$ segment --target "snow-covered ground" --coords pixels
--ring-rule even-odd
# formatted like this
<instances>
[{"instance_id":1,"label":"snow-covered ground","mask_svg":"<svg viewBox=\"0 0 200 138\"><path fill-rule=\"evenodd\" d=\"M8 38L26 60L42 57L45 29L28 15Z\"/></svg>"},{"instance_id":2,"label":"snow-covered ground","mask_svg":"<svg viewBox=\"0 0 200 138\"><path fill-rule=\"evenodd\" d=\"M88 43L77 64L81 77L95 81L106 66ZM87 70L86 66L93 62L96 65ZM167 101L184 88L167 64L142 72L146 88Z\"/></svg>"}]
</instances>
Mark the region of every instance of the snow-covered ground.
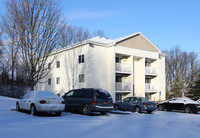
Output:
<instances>
[{"instance_id":1,"label":"snow-covered ground","mask_svg":"<svg viewBox=\"0 0 200 138\"><path fill-rule=\"evenodd\" d=\"M106 115L94 114L90 116L65 112L59 117L47 114L43 114L39 116L31 116L27 113L14 111L10 109L15 109L15 105L16 99L9 98L0 96L0 137L3 138L29 138L33 137L38 138L42 137L49 138L53 137L62 138L66 137L71 138L103 138L107 137L112 138L131 138L135 137L148 138L155 138L170 137L175 138L179 137L184 138L200 138L200 114L188 114L180 112L164 112L158 111L151 114L141 114L129 112L121 112L109 113Z\"/></svg>"}]
</instances>

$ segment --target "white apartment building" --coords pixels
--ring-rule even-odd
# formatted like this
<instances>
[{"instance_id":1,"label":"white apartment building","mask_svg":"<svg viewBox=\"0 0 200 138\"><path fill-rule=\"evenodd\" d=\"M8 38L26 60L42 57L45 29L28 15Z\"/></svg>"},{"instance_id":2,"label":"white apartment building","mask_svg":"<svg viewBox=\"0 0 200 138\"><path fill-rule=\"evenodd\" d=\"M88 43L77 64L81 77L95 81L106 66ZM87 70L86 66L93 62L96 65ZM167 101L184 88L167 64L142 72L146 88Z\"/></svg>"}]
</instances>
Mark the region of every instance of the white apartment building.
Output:
<instances>
[{"instance_id":1,"label":"white apartment building","mask_svg":"<svg viewBox=\"0 0 200 138\"><path fill-rule=\"evenodd\" d=\"M72 89L83 88L99 88L107 90L111 95L114 101L119 101L126 97L131 96L140 96L145 97L153 101L165 100L165 54L163 53L144 36L140 32L133 34L117 39L113 40L101 37L95 37L67 47L58 50L48 59L49 63L52 62L54 56L56 55L56 58L52 64L48 64L51 70L49 74L35 86L35 90L47 90L52 91L62 96L63 94Z\"/></svg>"}]
</instances>

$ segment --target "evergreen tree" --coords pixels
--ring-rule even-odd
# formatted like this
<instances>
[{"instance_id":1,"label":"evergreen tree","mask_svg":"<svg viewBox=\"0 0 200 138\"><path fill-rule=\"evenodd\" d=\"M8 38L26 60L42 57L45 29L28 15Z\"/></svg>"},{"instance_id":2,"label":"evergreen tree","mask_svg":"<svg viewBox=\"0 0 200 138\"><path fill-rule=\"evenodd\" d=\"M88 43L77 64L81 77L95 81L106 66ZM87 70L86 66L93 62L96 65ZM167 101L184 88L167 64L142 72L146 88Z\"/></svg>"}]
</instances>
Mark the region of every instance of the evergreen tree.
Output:
<instances>
[{"instance_id":1,"label":"evergreen tree","mask_svg":"<svg viewBox=\"0 0 200 138\"><path fill-rule=\"evenodd\" d=\"M186 95L189 97L194 100L196 100L200 98L200 74L199 74L197 79L198 80L194 81L194 83L190 85L190 89L188 94Z\"/></svg>"}]
</instances>

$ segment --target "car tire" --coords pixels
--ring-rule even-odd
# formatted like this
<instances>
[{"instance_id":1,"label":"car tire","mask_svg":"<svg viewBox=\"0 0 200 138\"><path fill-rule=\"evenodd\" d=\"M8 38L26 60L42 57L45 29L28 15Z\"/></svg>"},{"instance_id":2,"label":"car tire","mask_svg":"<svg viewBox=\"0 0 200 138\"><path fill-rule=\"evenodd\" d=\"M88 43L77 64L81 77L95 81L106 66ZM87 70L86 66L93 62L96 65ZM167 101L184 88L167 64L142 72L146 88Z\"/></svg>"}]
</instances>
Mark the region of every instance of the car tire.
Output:
<instances>
[{"instance_id":1,"label":"car tire","mask_svg":"<svg viewBox=\"0 0 200 138\"><path fill-rule=\"evenodd\" d=\"M19 111L21 110L18 102L16 104L16 110Z\"/></svg>"},{"instance_id":2,"label":"car tire","mask_svg":"<svg viewBox=\"0 0 200 138\"><path fill-rule=\"evenodd\" d=\"M150 114L153 112L148 110L147 113Z\"/></svg>"},{"instance_id":3,"label":"car tire","mask_svg":"<svg viewBox=\"0 0 200 138\"><path fill-rule=\"evenodd\" d=\"M114 105L114 110L119 110L119 106L118 105Z\"/></svg>"},{"instance_id":4,"label":"car tire","mask_svg":"<svg viewBox=\"0 0 200 138\"><path fill-rule=\"evenodd\" d=\"M141 111L140 107L136 106L138 107L135 107L134 111L138 113L141 113Z\"/></svg>"},{"instance_id":5,"label":"car tire","mask_svg":"<svg viewBox=\"0 0 200 138\"><path fill-rule=\"evenodd\" d=\"M159 105L158 108L159 111L164 111L164 109L163 105Z\"/></svg>"},{"instance_id":6,"label":"car tire","mask_svg":"<svg viewBox=\"0 0 200 138\"><path fill-rule=\"evenodd\" d=\"M37 115L37 111L35 106L32 104L30 110L30 114L34 116Z\"/></svg>"},{"instance_id":7,"label":"car tire","mask_svg":"<svg viewBox=\"0 0 200 138\"><path fill-rule=\"evenodd\" d=\"M104 111L105 112L101 112L100 111L101 115L106 115L108 113Z\"/></svg>"},{"instance_id":8,"label":"car tire","mask_svg":"<svg viewBox=\"0 0 200 138\"><path fill-rule=\"evenodd\" d=\"M55 112L56 114L56 116L61 116L62 112L61 111L59 112Z\"/></svg>"},{"instance_id":9,"label":"car tire","mask_svg":"<svg viewBox=\"0 0 200 138\"><path fill-rule=\"evenodd\" d=\"M189 107L185 107L184 110L185 113L190 113L191 112L191 108Z\"/></svg>"},{"instance_id":10,"label":"car tire","mask_svg":"<svg viewBox=\"0 0 200 138\"><path fill-rule=\"evenodd\" d=\"M90 115L91 111L90 112L90 107L86 104L85 104L82 109L82 113L85 115Z\"/></svg>"}]
</instances>

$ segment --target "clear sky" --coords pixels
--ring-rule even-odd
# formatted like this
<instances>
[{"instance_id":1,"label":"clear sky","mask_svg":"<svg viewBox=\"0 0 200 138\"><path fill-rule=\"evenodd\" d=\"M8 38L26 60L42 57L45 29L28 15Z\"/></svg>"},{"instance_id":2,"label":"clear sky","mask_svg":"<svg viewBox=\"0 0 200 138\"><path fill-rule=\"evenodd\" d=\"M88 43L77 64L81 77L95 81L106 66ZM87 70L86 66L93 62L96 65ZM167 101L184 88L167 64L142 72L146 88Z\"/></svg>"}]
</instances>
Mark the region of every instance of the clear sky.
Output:
<instances>
[{"instance_id":1,"label":"clear sky","mask_svg":"<svg viewBox=\"0 0 200 138\"><path fill-rule=\"evenodd\" d=\"M78 26L82 26L88 28L92 32L98 29L103 30L107 36L111 39L115 39L121 37L138 32L140 32L146 36L149 40L162 50L168 49L174 46L179 45L183 50L191 52L192 51L198 52L200 55L200 0L63 0L63 4L62 4L64 16L66 16L71 24ZM4 8L1 1L0 6L0 12Z\"/></svg>"}]
</instances>

